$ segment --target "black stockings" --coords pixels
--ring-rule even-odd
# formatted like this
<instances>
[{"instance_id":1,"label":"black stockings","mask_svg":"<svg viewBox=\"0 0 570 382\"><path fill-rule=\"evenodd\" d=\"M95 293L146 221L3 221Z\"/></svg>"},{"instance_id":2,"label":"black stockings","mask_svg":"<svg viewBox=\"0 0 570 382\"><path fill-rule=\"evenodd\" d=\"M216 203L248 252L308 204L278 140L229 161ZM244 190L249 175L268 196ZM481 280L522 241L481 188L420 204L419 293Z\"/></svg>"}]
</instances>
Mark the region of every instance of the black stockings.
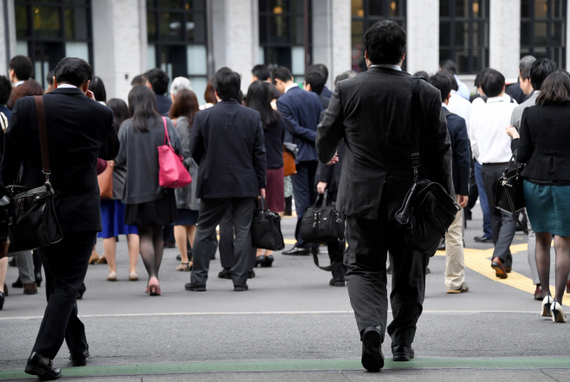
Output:
<instances>
[{"instance_id":1,"label":"black stockings","mask_svg":"<svg viewBox=\"0 0 570 382\"><path fill-rule=\"evenodd\" d=\"M162 235L162 226L139 226L138 228L140 240L140 250L142 259L145 267L149 275L149 278L154 277L158 278L158 272L162 261L164 245Z\"/></svg>"},{"instance_id":2,"label":"black stockings","mask_svg":"<svg viewBox=\"0 0 570 382\"><path fill-rule=\"evenodd\" d=\"M556 293L554 299L561 304L564 293L570 268L570 237L566 237L554 236L555 258L555 279ZM543 296L551 294L549 288L550 284L549 280L550 268L550 251L552 236L550 233L541 232L543 233L536 233L536 259L538 272L540 281L543 291Z\"/></svg>"}]
</instances>

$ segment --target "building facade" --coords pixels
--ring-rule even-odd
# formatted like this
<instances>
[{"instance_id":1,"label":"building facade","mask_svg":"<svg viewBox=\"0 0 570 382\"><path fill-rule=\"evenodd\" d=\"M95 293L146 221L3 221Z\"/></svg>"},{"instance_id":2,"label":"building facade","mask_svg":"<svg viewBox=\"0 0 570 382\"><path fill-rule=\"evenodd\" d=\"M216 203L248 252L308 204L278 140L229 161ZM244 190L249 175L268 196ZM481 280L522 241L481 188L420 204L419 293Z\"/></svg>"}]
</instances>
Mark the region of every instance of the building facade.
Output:
<instances>
[{"instance_id":1,"label":"building facade","mask_svg":"<svg viewBox=\"0 0 570 382\"><path fill-rule=\"evenodd\" d=\"M569 59L566 44L568 40L568 6L565 0L259 0L3 0L0 9L0 39L5 47L0 53L0 73L7 73L9 58L17 54L29 55L34 63L34 77L45 85L45 77L60 59L66 56L82 57L92 64L95 74L102 78L106 86L108 97L127 98L133 77L155 67L162 67L171 77L186 76L191 80L195 91L201 101L208 80L218 68L227 66L242 74L242 91L247 91L251 69L255 64L282 65L290 68L297 82L302 82L306 64L323 62L329 69L328 87L332 86L335 77L348 69L364 71L363 34L376 21L387 18L398 22L408 33L408 46L404 70L411 72L424 70L430 73L437 71L441 60L450 59L456 62L460 76L468 80L483 68L490 66L504 73L507 78L516 79L518 75L518 61L526 54L551 58L564 68Z\"/></svg>"}]
</instances>

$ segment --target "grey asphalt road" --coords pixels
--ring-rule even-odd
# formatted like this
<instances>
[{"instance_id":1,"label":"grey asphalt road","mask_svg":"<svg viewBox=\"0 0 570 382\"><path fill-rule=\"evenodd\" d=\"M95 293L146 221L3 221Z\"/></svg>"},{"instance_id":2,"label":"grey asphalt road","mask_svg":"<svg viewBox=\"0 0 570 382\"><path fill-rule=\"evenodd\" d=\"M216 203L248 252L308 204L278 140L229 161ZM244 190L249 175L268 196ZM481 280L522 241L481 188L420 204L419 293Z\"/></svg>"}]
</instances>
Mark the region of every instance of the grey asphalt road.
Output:
<instances>
[{"instance_id":1,"label":"grey asphalt road","mask_svg":"<svg viewBox=\"0 0 570 382\"><path fill-rule=\"evenodd\" d=\"M477 381L495 379L507 381L570 381L569 325L555 324L539 315L540 302L532 300L530 275L525 248L526 235L516 233L513 273L505 284L488 275L490 261L470 262L466 276L471 292L458 295L447 295L443 280L445 257L440 254L431 259L424 308L414 344L417 359L404 363L395 363L390 359L389 338L382 347L387 359L385 368L378 374L364 372L360 364L361 346L346 288L328 286L330 275L314 266L311 257L285 256L277 252L273 268L255 268L256 277L248 282L250 291L235 293L231 281L216 277L221 268L219 260L212 261L207 289L204 293L184 291L184 283L189 282L189 273L177 272L176 249L166 249L160 273L162 297L150 297L145 293L146 279L142 261L138 264L139 282L128 281L128 258L124 237L118 244L119 279L115 282L104 281L108 271L107 265L90 265L86 280L87 292L78 305L90 345L91 357L87 367L71 369L65 344L53 363L64 368L65 381L112 381L365 381L380 378L389 381L423 380L430 381ZM0 380L33 380L22 371L34 341L45 306L44 285L37 295L25 296L20 289L11 288L0 316ZM466 258L490 257L491 244L476 244L472 238L481 233L481 213L477 205L465 232ZM285 238L291 243L296 218L285 218L282 225ZM17 268L8 267L7 285L17 278ZM321 247L320 262L327 263L326 247ZM96 246L102 253L102 242Z\"/></svg>"}]
</instances>

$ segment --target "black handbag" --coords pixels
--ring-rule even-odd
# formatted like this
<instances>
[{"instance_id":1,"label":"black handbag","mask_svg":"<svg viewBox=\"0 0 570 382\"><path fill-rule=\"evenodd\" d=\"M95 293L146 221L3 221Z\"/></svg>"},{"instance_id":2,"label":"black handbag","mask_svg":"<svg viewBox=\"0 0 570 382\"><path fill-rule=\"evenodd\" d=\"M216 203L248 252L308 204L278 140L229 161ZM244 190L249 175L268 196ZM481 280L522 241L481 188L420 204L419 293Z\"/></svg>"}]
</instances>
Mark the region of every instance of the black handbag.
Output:
<instances>
[{"instance_id":1,"label":"black handbag","mask_svg":"<svg viewBox=\"0 0 570 382\"><path fill-rule=\"evenodd\" d=\"M526 207L523 189L523 180L520 174L524 168L525 164L521 164L516 161L516 151L511 158L501 177L497 180L494 204L496 208L516 215L520 211ZM514 164L515 169L512 169L512 164Z\"/></svg>"},{"instance_id":2,"label":"black handbag","mask_svg":"<svg viewBox=\"0 0 570 382\"><path fill-rule=\"evenodd\" d=\"M264 198L260 195L259 204L259 208L254 209L251 230L252 244L254 248L260 248L270 250L282 250L285 246L281 229L280 222L281 218L278 213L270 211Z\"/></svg>"},{"instance_id":3,"label":"black handbag","mask_svg":"<svg viewBox=\"0 0 570 382\"><path fill-rule=\"evenodd\" d=\"M405 241L415 250L430 256L434 255L442 238L454 219L461 207L456 202L454 198L438 183L425 179L419 179L420 156L419 151L419 128L421 117L421 106L419 102L419 83L422 77L414 77L413 82L412 105L412 137L413 151L411 155L411 162L414 174L414 183L408 191L400 208L396 213L395 218L403 229Z\"/></svg>"},{"instance_id":4,"label":"black handbag","mask_svg":"<svg viewBox=\"0 0 570 382\"><path fill-rule=\"evenodd\" d=\"M309 243L324 243L333 240L344 241L344 222L336 208L334 201L327 205L328 193L326 190L325 193L318 196L314 205L306 208L300 223L299 233L302 239Z\"/></svg>"},{"instance_id":5,"label":"black handbag","mask_svg":"<svg viewBox=\"0 0 570 382\"><path fill-rule=\"evenodd\" d=\"M44 185L31 189L17 185L10 185L6 187L13 197L16 205L14 215L8 229L8 235L10 242L9 253L31 250L49 246L62 240L63 236L56 214L54 204L54 191L49 180L50 169L49 153L43 99L40 95L35 97L42 160L42 170L46 177Z\"/></svg>"}]
</instances>

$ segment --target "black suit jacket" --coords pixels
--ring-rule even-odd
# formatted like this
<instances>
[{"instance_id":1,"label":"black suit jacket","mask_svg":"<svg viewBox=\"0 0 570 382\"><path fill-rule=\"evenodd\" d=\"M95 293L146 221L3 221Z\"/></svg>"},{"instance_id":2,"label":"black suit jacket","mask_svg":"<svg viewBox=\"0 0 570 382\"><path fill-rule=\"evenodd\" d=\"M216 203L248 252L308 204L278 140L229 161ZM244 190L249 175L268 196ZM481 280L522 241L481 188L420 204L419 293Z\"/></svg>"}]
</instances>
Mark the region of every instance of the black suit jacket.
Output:
<instances>
[{"instance_id":1,"label":"black suit jacket","mask_svg":"<svg viewBox=\"0 0 570 382\"><path fill-rule=\"evenodd\" d=\"M411 131L412 76L405 72L372 66L368 71L339 83L334 92L324 118L319 126L316 145L320 161L326 163L332 158L342 138L346 145L337 201L342 213L350 216L371 219L385 219L380 210L381 200L387 207L388 219L392 220L413 180L411 161L412 146ZM422 175L443 185L451 196L454 192L451 174L451 143L441 105L440 92L425 81L421 81L419 94L424 123L420 131L420 170Z\"/></svg>"},{"instance_id":2,"label":"black suit jacket","mask_svg":"<svg viewBox=\"0 0 570 382\"><path fill-rule=\"evenodd\" d=\"M544 106L533 106L525 109L522 116L520 131L520 141L518 147L517 159L523 163L527 163L521 175L528 179L540 181L545 184L570 184L570 152L569 148L570 132L568 125L570 118L570 101L562 104L552 104Z\"/></svg>"},{"instance_id":3,"label":"black suit jacket","mask_svg":"<svg viewBox=\"0 0 570 382\"><path fill-rule=\"evenodd\" d=\"M470 146L465 119L456 114L452 113L447 109L443 108L446 117L448 129L451 137L453 158L452 165L452 174L455 193L460 195L467 196L469 195L470 166L471 160Z\"/></svg>"},{"instance_id":4,"label":"black suit jacket","mask_svg":"<svg viewBox=\"0 0 570 382\"><path fill-rule=\"evenodd\" d=\"M318 94L304 90L299 87L293 87L283 95L277 99L277 109L281 114L285 123L286 128L285 141L297 144L299 151L296 158L296 163L303 161L317 161L317 155L315 147L315 142L317 127L322 109L321 103Z\"/></svg>"},{"instance_id":5,"label":"black suit jacket","mask_svg":"<svg viewBox=\"0 0 570 382\"><path fill-rule=\"evenodd\" d=\"M105 106L85 96L78 88L59 88L43 96L49 145L51 173L50 179L55 191L55 208L63 232L92 231L101 231L99 190L96 171L97 157L107 160L113 160L119 151L119 142L113 123L113 112ZM15 183L21 165L23 165L23 174L21 184L30 188L40 186L46 181L43 173L35 101L33 97L24 97L16 102L5 138L5 150L0 168L5 185Z\"/></svg>"},{"instance_id":6,"label":"black suit jacket","mask_svg":"<svg viewBox=\"0 0 570 382\"><path fill-rule=\"evenodd\" d=\"M260 188L265 188L266 170L266 153L264 145L264 136L259 112L241 105L235 100L219 101L216 105L196 114L193 124L190 145L190 151L193 158L199 166L197 189L197 198L233 198L258 197Z\"/></svg>"},{"instance_id":7,"label":"black suit jacket","mask_svg":"<svg viewBox=\"0 0 570 382\"><path fill-rule=\"evenodd\" d=\"M171 99L167 96L163 95L155 94L157 102L157 109L158 113L162 116L168 117L168 114L170 109L172 105L172 103Z\"/></svg>"}]
</instances>

